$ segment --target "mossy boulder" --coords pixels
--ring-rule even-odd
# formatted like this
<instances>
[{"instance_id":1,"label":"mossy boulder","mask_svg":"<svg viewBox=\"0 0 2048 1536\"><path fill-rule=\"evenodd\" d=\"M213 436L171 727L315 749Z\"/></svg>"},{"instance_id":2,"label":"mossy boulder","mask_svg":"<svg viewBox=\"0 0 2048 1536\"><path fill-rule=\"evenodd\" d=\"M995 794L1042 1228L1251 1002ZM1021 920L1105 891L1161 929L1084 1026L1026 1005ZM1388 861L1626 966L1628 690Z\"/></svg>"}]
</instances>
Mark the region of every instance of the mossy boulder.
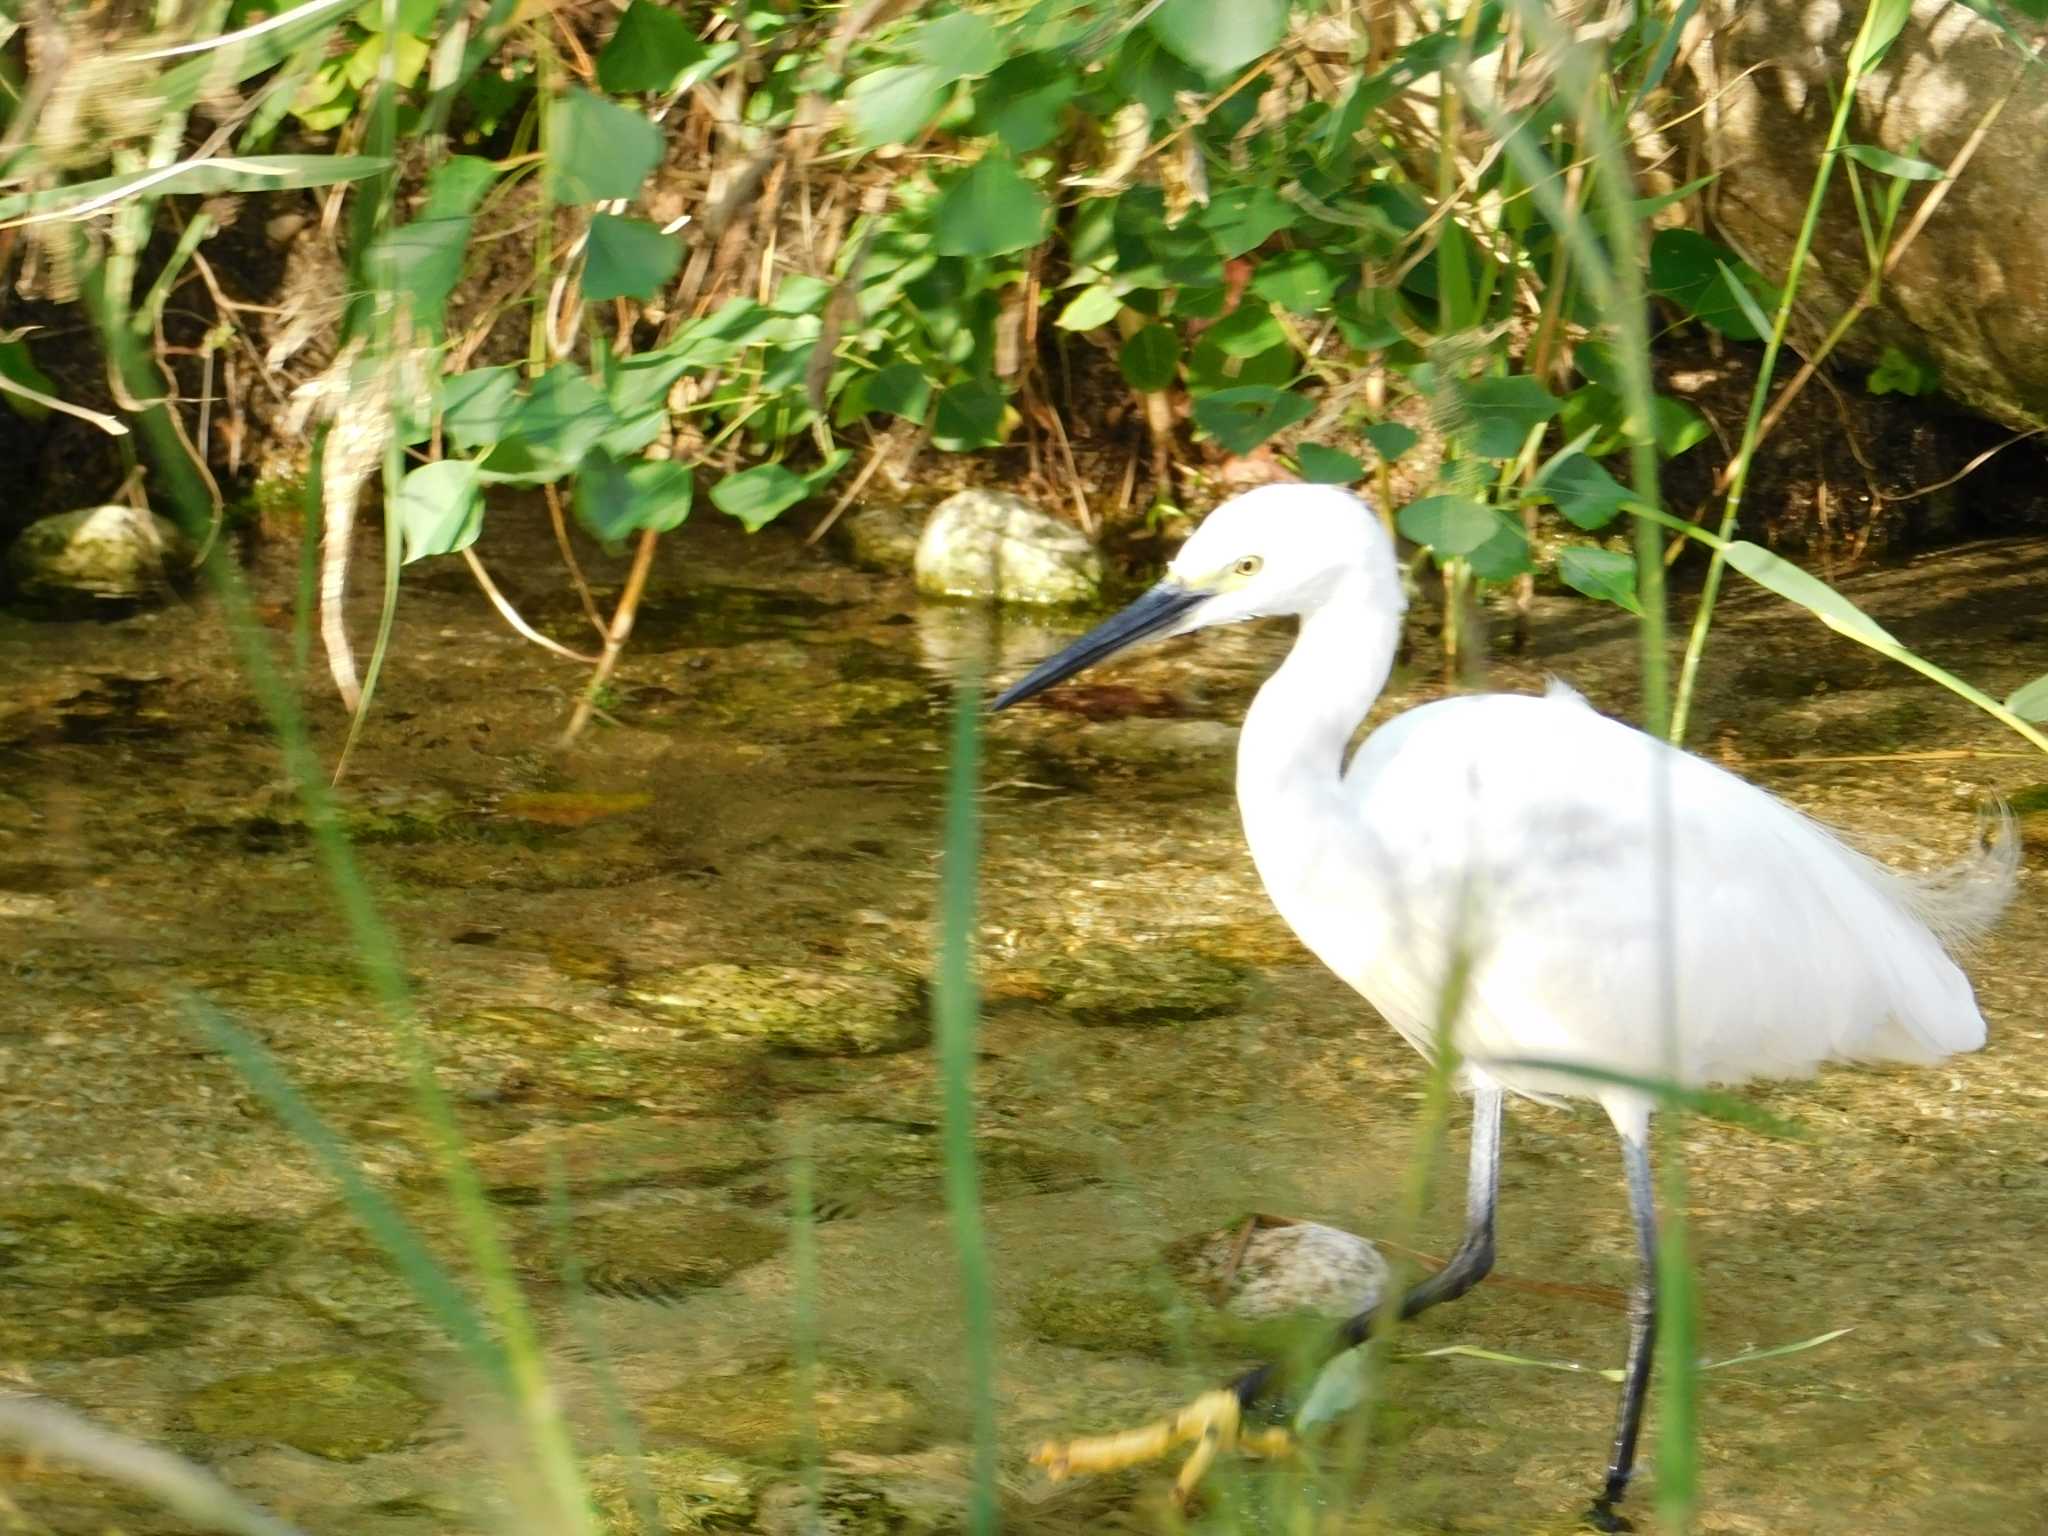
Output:
<instances>
[{"instance_id":1,"label":"mossy boulder","mask_svg":"<svg viewBox=\"0 0 2048 1536\"><path fill-rule=\"evenodd\" d=\"M929 1417L922 1402L907 1385L850 1363L822 1361L813 1370L805 1393L796 1362L785 1357L752 1364L727 1374L696 1376L637 1405L651 1444L683 1439L758 1461L792 1465L804 1456L806 1436L814 1436L818 1453L897 1454L917 1448L929 1437ZM803 1396L808 1411L799 1412L799 1396Z\"/></svg>"},{"instance_id":2,"label":"mossy boulder","mask_svg":"<svg viewBox=\"0 0 2048 1536\"><path fill-rule=\"evenodd\" d=\"M721 1040L755 1042L775 1051L819 1056L865 1056L911 1049L927 1040L930 1027L915 984L911 979L849 968L828 970L781 966L712 963L651 972L628 984L623 992L631 1002L669 1018L679 1027Z\"/></svg>"},{"instance_id":3,"label":"mossy boulder","mask_svg":"<svg viewBox=\"0 0 2048 1536\"><path fill-rule=\"evenodd\" d=\"M197 1429L217 1438L274 1441L329 1460L352 1461L402 1445L413 1439L432 1409L398 1372L373 1362L343 1356L305 1361L224 1378L187 1397L183 1408Z\"/></svg>"}]
</instances>

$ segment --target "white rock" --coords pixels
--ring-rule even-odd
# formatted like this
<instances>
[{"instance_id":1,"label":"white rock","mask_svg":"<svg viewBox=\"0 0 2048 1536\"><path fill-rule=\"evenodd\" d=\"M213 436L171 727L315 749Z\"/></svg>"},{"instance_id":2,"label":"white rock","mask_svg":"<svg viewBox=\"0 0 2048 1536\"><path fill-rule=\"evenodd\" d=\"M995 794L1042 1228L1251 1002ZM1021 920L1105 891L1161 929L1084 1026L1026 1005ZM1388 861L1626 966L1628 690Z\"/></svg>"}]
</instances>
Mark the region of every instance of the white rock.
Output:
<instances>
[{"instance_id":1,"label":"white rock","mask_svg":"<svg viewBox=\"0 0 2048 1536\"><path fill-rule=\"evenodd\" d=\"M917 547L915 568L917 587L929 595L992 599L1012 603L1071 604L1091 601L1098 595L1104 574L1100 553L1074 526L1041 511L1020 496L1000 491L969 490L950 497L931 513Z\"/></svg>"},{"instance_id":2,"label":"white rock","mask_svg":"<svg viewBox=\"0 0 2048 1536\"><path fill-rule=\"evenodd\" d=\"M1188 1244L1185 1277L1236 1316L1254 1321L1303 1311L1341 1321L1375 1306L1386 1290L1392 1271L1372 1243L1363 1237L1319 1223L1256 1216L1249 1240L1244 1239L1242 1224L1212 1234Z\"/></svg>"}]
</instances>

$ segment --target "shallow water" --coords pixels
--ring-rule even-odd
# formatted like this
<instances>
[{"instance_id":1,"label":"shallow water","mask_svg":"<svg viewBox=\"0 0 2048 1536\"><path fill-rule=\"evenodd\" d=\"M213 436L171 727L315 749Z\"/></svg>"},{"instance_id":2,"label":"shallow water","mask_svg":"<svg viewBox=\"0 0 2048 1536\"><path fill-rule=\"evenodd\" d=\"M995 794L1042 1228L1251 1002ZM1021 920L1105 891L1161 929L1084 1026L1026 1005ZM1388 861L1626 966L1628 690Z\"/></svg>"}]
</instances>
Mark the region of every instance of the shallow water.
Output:
<instances>
[{"instance_id":1,"label":"shallow water","mask_svg":"<svg viewBox=\"0 0 2048 1536\"><path fill-rule=\"evenodd\" d=\"M801 1325L821 1340L816 1419L835 1530L953 1529L965 1476L966 1390L928 1050L795 1054L776 996L820 997L828 1053L911 1043L930 950L946 710L960 665L994 647L1004 676L1057 643L1058 632L916 603L903 582L853 572L774 533L751 541L708 525L672 539L603 724L566 757L548 749L579 679L504 631L456 566L410 570L392 661L346 792L347 815L586 1446L608 1451L607 1378L643 1422L663 1515L678 1529L797 1529L802 1480L791 1344ZM300 816L210 602L108 624L0 624L0 1387L44 1394L197 1459L313 1532L435 1532L487 1526L494 1497L451 1355L303 1150L176 1010L197 989L256 1034L445 1252L454 1246L398 1048L358 977ZM1005 1508L1013 1526L1050 1532L1151 1525L1160 1472L1050 1487L1024 1461L1041 1437L1149 1419L1246 1362L1214 1344L1184 1353L1129 1298L1172 1241L1269 1210L1395 1237L1423 1078L1407 1048L1292 942L1255 885L1229 793L1235 719L1286 637L1238 631L1181 643L989 726L981 943L988 1004L977 1084L998 1312ZM1854 1329L1827 1346L1708 1374L1702 1413L1703 1530L1861 1533L2042 1528L2048 1307L2035 1249L2048 1220L2048 918L2031 871L2009 920L1971 962L1993 1033L1985 1053L1916 1075L1843 1071L1752 1097L1812 1133L1795 1142L1700 1122L1685 1137L1709 1358ZM1708 753L1911 862L1958 851L1988 791L2016 800L2035 871L2048 859L2048 765L1967 706L1757 594L1740 594L1718 620L1695 739ZM1374 1530L1568 1530L1603 1461L1613 1390L1602 1379L1452 1356L1400 1361L1387 1384L1391 1445L1349 1527ZM1619 1362L1632 1257L1611 1135L1599 1115L1517 1106L1506 1129L1500 1277L1407 1331L1403 1351L1458 1344L1603 1368ZM1998 695L2044 669L2048 541L1957 549L1844 583L1895 634ZM1527 689L1553 670L1621 712L1633 699L1633 628L1585 602L1541 603L1527 654L1493 662L1493 685ZM0 1486L28 1530L187 1529L56 1465L0 1459ZM502 517L488 547L501 579L563 638L586 642L539 534ZM788 1237L792 1148L813 1157L820 1293L800 1295ZM546 1204L563 1169L588 1296L575 1323ZM1455 1236L1462 1115L1417 1248L1441 1254ZM1428 666L1404 675L1381 715L1441 691ZM331 762L342 721L315 684L316 734ZM624 1463L606 1456L595 1477L621 1509ZM283 562L256 572L260 597L289 589Z\"/></svg>"}]
</instances>

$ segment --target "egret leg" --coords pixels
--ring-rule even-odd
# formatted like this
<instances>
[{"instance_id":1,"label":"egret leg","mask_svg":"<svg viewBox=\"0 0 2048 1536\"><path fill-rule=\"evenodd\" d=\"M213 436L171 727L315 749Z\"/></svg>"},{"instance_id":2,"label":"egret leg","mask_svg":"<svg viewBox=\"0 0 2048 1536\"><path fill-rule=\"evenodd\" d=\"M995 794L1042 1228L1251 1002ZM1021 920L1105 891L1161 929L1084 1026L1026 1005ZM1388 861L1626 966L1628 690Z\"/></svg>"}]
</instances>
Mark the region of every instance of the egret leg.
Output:
<instances>
[{"instance_id":1,"label":"egret leg","mask_svg":"<svg viewBox=\"0 0 2048 1536\"><path fill-rule=\"evenodd\" d=\"M1397 1316L1403 1322L1436 1305L1463 1297L1491 1271L1495 1255L1495 1232L1503 1093L1498 1087L1482 1086L1475 1094L1468 1177L1466 1228L1462 1239L1443 1268L1420 1280L1402 1297ZM1376 1326L1381 1310L1376 1306L1347 1319L1337 1334L1330 1356L1364 1343ZM1250 1408L1268 1392L1277 1369L1273 1362L1256 1367L1232 1385L1244 1407Z\"/></svg>"},{"instance_id":2,"label":"egret leg","mask_svg":"<svg viewBox=\"0 0 2048 1536\"><path fill-rule=\"evenodd\" d=\"M1624 1496L1634 1468L1643 1408L1651 1374L1657 1325L1657 1232L1652 1177L1646 1137L1624 1132L1621 1139L1630 1201L1639 1249L1639 1274L1629 1302L1630 1335L1612 1453L1602 1492L1593 1502L1587 1520L1599 1532L1622 1532L1634 1529L1614 1508Z\"/></svg>"}]
</instances>

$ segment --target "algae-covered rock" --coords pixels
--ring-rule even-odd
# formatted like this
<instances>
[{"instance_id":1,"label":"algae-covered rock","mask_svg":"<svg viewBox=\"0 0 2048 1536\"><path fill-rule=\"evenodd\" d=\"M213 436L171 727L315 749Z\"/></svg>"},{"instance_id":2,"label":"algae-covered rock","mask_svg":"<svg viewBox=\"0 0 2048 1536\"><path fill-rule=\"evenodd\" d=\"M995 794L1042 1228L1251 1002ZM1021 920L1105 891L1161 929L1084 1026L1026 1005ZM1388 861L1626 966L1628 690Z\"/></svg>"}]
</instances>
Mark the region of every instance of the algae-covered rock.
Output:
<instances>
[{"instance_id":1,"label":"algae-covered rock","mask_svg":"<svg viewBox=\"0 0 2048 1536\"><path fill-rule=\"evenodd\" d=\"M1252 975L1239 965L1186 948L1092 945L1044 964L1038 972L1049 995L1077 1020L1090 1024L1153 1025L1180 1023L1238 1011L1250 1001Z\"/></svg>"},{"instance_id":2,"label":"algae-covered rock","mask_svg":"<svg viewBox=\"0 0 2048 1536\"><path fill-rule=\"evenodd\" d=\"M928 1023L914 983L904 978L851 969L824 970L776 966L713 963L652 972L627 985L624 993L632 1002L670 1017L678 1024L716 1038L758 1042L774 1050L808 1055L861 1056L910 1049L928 1037Z\"/></svg>"},{"instance_id":3,"label":"algae-covered rock","mask_svg":"<svg viewBox=\"0 0 2048 1536\"><path fill-rule=\"evenodd\" d=\"M838 1217L906 1205L940 1205L944 1199L943 1149L935 1125L865 1117L817 1126L811 1142L813 1200L819 1212ZM1089 1149L1069 1142L991 1130L976 1138L982 1198L991 1202L1031 1195L1070 1191L1100 1181L1100 1162ZM769 1178L740 1180L734 1187L736 1197L781 1209L788 1205L787 1169L777 1168Z\"/></svg>"},{"instance_id":4,"label":"algae-covered rock","mask_svg":"<svg viewBox=\"0 0 2048 1536\"><path fill-rule=\"evenodd\" d=\"M35 603L68 604L108 601L133 602L159 596L189 571L195 548L178 527L164 518L114 503L44 517L25 528L8 550L6 567L19 595Z\"/></svg>"},{"instance_id":5,"label":"algae-covered rock","mask_svg":"<svg viewBox=\"0 0 2048 1536\"><path fill-rule=\"evenodd\" d=\"M1189 1310L1172 1281L1157 1265L1127 1261L1108 1261L1056 1269L1040 1276L1030 1285L1019 1314L1026 1327L1042 1341L1099 1353L1163 1356L1171 1352L1176 1340L1187 1337Z\"/></svg>"},{"instance_id":6,"label":"algae-covered rock","mask_svg":"<svg viewBox=\"0 0 2048 1536\"><path fill-rule=\"evenodd\" d=\"M644 1495L652 1501L659 1530L667 1536L695 1536L699 1533L753 1530L752 1514L763 1474L741 1462L695 1446L650 1451L635 1457L610 1453L586 1458L581 1467L606 1536L645 1536L646 1524L635 1502Z\"/></svg>"},{"instance_id":7,"label":"algae-covered rock","mask_svg":"<svg viewBox=\"0 0 2048 1536\"><path fill-rule=\"evenodd\" d=\"M289 1239L274 1225L239 1217L161 1214L127 1198L80 1185L38 1184L9 1189L0 1184L0 1286L41 1286L74 1293L82 1289L173 1297L201 1296L230 1288L277 1260Z\"/></svg>"},{"instance_id":8,"label":"algae-covered rock","mask_svg":"<svg viewBox=\"0 0 2048 1536\"><path fill-rule=\"evenodd\" d=\"M802 1458L810 1437L818 1453L896 1454L919 1447L928 1437L929 1421L923 1404L908 1386L855 1365L827 1360L816 1365L805 1388L795 1361L784 1359L749 1364L728 1374L695 1376L637 1405L649 1442L683 1439L756 1460L788 1464Z\"/></svg>"},{"instance_id":9,"label":"algae-covered rock","mask_svg":"<svg viewBox=\"0 0 2048 1536\"><path fill-rule=\"evenodd\" d=\"M762 1490L753 1517L762 1536L928 1536L964 1530L963 1499L955 1492L901 1479L882 1481L827 1472L812 1485L808 1480L789 1479Z\"/></svg>"},{"instance_id":10,"label":"algae-covered rock","mask_svg":"<svg viewBox=\"0 0 2048 1536\"><path fill-rule=\"evenodd\" d=\"M199 1325L184 1306L169 1301L114 1300L94 1291L74 1293L0 1283L0 1361L49 1360L76 1361L111 1358L179 1344L193 1335Z\"/></svg>"},{"instance_id":11,"label":"algae-covered rock","mask_svg":"<svg viewBox=\"0 0 2048 1536\"><path fill-rule=\"evenodd\" d=\"M367 1361L343 1356L299 1362L218 1380L185 1399L185 1411L199 1431L216 1437L275 1441L330 1460L354 1461L412 1440L431 1408L395 1370Z\"/></svg>"},{"instance_id":12,"label":"algae-covered rock","mask_svg":"<svg viewBox=\"0 0 2048 1536\"><path fill-rule=\"evenodd\" d=\"M650 1193L577 1209L570 1240L587 1288L597 1295L626 1300L677 1301L696 1290L716 1286L780 1252L787 1238L783 1229L744 1212L709 1202ZM557 1234L545 1222L522 1243L522 1258L536 1279L552 1279L561 1273Z\"/></svg>"},{"instance_id":13,"label":"algae-covered rock","mask_svg":"<svg viewBox=\"0 0 2048 1536\"><path fill-rule=\"evenodd\" d=\"M1025 604L1080 604L1096 599L1104 579L1101 553L1077 528L1036 508L1021 496L999 491L968 490L948 498L933 512L920 537L915 560L917 588L930 595L992 599Z\"/></svg>"}]
</instances>

